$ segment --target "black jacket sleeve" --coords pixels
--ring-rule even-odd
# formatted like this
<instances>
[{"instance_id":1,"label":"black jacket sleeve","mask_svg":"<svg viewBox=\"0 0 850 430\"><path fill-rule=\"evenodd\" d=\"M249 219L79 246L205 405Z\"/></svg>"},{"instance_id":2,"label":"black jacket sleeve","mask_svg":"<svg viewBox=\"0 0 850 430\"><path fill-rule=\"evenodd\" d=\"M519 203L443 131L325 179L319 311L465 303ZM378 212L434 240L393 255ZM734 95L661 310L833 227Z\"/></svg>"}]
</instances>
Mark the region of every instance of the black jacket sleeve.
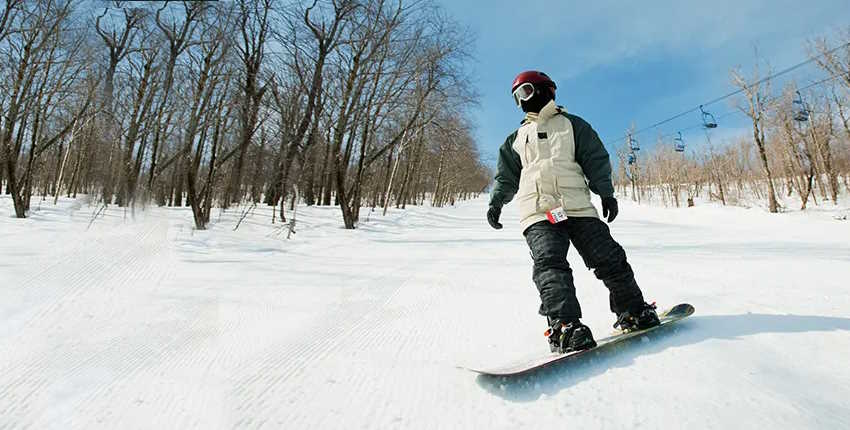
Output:
<instances>
[{"instance_id":1,"label":"black jacket sleeve","mask_svg":"<svg viewBox=\"0 0 850 430\"><path fill-rule=\"evenodd\" d=\"M518 189L519 181L522 167L520 157L513 149L513 143L518 132L514 131L500 147L494 186L491 194L490 205L501 207L512 200Z\"/></svg>"},{"instance_id":2,"label":"black jacket sleeve","mask_svg":"<svg viewBox=\"0 0 850 430\"><path fill-rule=\"evenodd\" d=\"M609 155L603 144L595 131L586 121L576 115L567 115L573 126L575 141L575 159L582 169L587 180L590 190L601 197L613 196L614 192L611 175L612 171Z\"/></svg>"}]
</instances>

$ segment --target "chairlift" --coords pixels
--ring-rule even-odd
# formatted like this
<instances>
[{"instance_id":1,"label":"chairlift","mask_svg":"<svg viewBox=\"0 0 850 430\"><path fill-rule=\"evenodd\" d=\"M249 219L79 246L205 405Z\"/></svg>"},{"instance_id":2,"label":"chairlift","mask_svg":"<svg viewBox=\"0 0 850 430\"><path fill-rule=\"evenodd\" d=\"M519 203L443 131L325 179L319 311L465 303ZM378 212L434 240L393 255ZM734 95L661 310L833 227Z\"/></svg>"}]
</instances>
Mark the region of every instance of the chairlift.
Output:
<instances>
[{"instance_id":1,"label":"chairlift","mask_svg":"<svg viewBox=\"0 0 850 430\"><path fill-rule=\"evenodd\" d=\"M678 136L674 138L674 148L676 152L684 152L685 148L685 144L683 140L681 132L678 132Z\"/></svg>"},{"instance_id":2,"label":"chairlift","mask_svg":"<svg viewBox=\"0 0 850 430\"><path fill-rule=\"evenodd\" d=\"M703 126L707 129L712 129L717 127L717 123L715 117L710 113L704 110L702 105L700 105L699 108L702 114Z\"/></svg>"},{"instance_id":3,"label":"chairlift","mask_svg":"<svg viewBox=\"0 0 850 430\"><path fill-rule=\"evenodd\" d=\"M639 142L630 134L628 137L629 142L629 146L632 151L639 151L640 149Z\"/></svg>"},{"instance_id":4,"label":"chairlift","mask_svg":"<svg viewBox=\"0 0 850 430\"><path fill-rule=\"evenodd\" d=\"M629 165L633 165L636 162L636 158L635 154L629 152L627 161Z\"/></svg>"},{"instance_id":5,"label":"chairlift","mask_svg":"<svg viewBox=\"0 0 850 430\"><path fill-rule=\"evenodd\" d=\"M800 122L804 122L808 121L810 113L809 107L807 105L803 100L800 92L796 90L796 98L792 102L792 106L794 111L793 116L794 120Z\"/></svg>"}]
</instances>

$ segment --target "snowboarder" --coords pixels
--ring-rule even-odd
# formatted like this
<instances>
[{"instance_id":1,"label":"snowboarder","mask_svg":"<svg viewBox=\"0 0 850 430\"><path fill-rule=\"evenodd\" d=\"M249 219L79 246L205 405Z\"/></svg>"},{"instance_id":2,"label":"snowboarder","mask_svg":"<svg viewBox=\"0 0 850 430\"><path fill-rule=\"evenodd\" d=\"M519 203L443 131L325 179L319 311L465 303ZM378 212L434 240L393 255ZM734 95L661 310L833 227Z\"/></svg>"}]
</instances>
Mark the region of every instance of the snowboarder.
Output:
<instances>
[{"instance_id":1,"label":"snowboarder","mask_svg":"<svg viewBox=\"0 0 850 430\"><path fill-rule=\"evenodd\" d=\"M509 136L499 150L498 168L487 214L488 223L495 229L502 229L499 219L502 207L516 196L522 229L533 258L533 279L541 298L540 314L547 317L549 328L545 332L551 351L564 352L581 350L597 346L590 329L579 321L582 314L576 295L571 269L566 258L570 242L575 247L585 263L608 288L610 309L618 316L614 327L623 330L643 329L660 324L654 306L646 303L622 247L612 238L608 226L600 220L596 209L591 202L590 190L601 197L603 215L610 224L618 215L618 203L614 196L609 156L597 134L586 121L555 104L556 85L546 74L538 71L524 71L515 78L511 91L516 103L526 114L521 126Z\"/></svg>"}]
</instances>

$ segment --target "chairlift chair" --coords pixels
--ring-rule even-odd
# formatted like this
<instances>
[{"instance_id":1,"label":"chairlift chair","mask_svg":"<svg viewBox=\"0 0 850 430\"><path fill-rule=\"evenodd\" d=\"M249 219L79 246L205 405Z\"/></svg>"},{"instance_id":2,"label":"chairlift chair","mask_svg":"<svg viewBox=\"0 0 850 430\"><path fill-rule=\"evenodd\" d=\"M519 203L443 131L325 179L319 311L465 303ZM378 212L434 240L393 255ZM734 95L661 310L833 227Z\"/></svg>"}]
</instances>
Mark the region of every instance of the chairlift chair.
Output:
<instances>
[{"instance_id":1,"label":"chairlift chair","mask_svg":"<svg viewBox=\"0 0 850 430\"><path fill-rule=\"evenodd\" d=\"M793 113L793 117L795 121L801 122L805 122L809 120L810 111L807 105L803 100L800 92L796 90L796 98L792 101Z\"/></svg>"},{"instance_id":2,"label":"chairlift chair","mask_svg":"<svg viewBox=\"0 0 850 430\"><path fill-rule=\"evenodd\" d=\"M702 114L703 126L707 129L712 129L717 127L717 123L715 117L710 113L704 110L701 104L699 107Z\"/></svg>"},{"instance_id":3,"label":"chairlift chair","mask_svg":"<svg viewBox=\"0 0 850 430\"><path fill-rule=\"evenodd\" d=\"M633 165L636 161L636 157L633 153L629 153L628 156L627 161L629 165Z\"/></svg>"},{"instance_id":4,"label":"chairlift chair","mask_svg":"<svg viewBox=\"0 0 850 430\"><path fill-rule=\"evenodd\" d=\"M674 148L676 152L684 152L685 148L685 145L682 136L681 132L678 132L678 136L674 138Z\"/></svg>"}]
</instances>

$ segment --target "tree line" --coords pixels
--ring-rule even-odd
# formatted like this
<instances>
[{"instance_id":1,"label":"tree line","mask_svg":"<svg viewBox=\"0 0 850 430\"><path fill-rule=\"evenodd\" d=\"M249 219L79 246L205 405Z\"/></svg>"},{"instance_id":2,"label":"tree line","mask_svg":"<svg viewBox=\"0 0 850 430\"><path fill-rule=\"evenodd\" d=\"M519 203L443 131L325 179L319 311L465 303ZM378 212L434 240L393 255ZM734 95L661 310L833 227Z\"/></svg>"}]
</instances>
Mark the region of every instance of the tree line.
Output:
<instances>
[{"instance_id":1,"label":"tree line","mask_svg":"<svg viewBox=\"0 0 850 430\"><path fill-rule=\"evenodd\" d=\"M467 112L478 96L464 78L470 58L470 35L433 3L378 0L265 0L222 2L121 2L89 3L70 0L7 0L0 16L0 178L19 218L26 217L34 197L92 195L99 204L134 208L138 205L191 206L196 228L206 229L212 208L249 203L275 205L282 221L293 204L338 205L346 228L356 228L362 206L444 205L479 194L490 182L490 171L479 158Z\"/></svg>"},{"instance_id":2,"label":"tree line","mask_svg":"<svg viewBox=\"0 0 850 430\"><path fill-rule=\"evenodd\" d=\"M808 45L811 59L827 77L802 87L792 82L778 89L772 88L772 80L757 67L747 76L739 67L731 71L731 81L741 91L734 113L744 114L751 127L751 134L720 144L712 141L711 116L703 125L706 141L696 149L685 149L679 135L659 136L654 147L648 151L635 150L629 141L616 149L619 165L617 183L620 192L636 201L659 200L666 205L693 205L696 196L727 205L746 205L753 199L764 203L769 211L774 213L783 210L782 202L804 210L811 204L838 204L843 192L850 190L850 31L841 34L837 42L830 44L825 37Z\"/></svg>"}]
</instances>

